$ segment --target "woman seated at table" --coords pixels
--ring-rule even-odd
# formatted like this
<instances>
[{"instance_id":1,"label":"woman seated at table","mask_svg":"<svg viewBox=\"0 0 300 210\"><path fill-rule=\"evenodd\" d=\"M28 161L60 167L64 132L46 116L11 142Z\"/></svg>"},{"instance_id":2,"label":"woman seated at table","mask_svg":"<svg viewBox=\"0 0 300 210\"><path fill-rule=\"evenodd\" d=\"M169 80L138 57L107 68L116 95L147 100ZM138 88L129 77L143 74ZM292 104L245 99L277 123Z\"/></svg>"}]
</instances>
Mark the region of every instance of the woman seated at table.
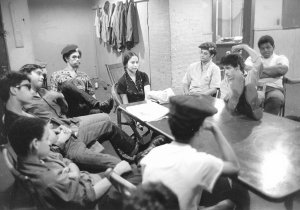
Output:
<instances>
[{"instance_id":1,"label":"woman seated at table","mask_svg":"<svg viewBox=\"0 0 300 210\"><path fill-rule=\"evenodd\" d=\"M144 72L139 71L139 60L138 55L131 51L129 51L124 53L123 62L125 72L123 76L119 79L117 89L117 90L118 95L119 93L123 103L124 104L141 101L145 100L148 92L150 91L150 86L149 79L148 75Z\"/></svg>"}]
</instances>

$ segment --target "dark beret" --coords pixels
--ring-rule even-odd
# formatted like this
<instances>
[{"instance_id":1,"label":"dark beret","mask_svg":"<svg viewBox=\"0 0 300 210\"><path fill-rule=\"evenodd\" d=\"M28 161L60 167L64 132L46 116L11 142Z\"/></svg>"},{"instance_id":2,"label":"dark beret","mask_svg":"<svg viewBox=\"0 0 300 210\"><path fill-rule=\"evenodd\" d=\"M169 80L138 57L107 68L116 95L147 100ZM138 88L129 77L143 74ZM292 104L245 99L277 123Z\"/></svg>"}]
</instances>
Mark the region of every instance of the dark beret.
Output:
<instances>
[{"instance_id":1,"label":"dark beret","mask_svg":"<svg viewBox=\"0 0 300 210\"><path fill-rule=\"evenodd\" d=\"M70 44L66 46L62 49L61 54L63 55L69 53L71 51L77 51L78 50L78 46L73 44Z\"/></svg>"},{"instance_id":2,"label":"dark beret","mask_svg":"<svg viewBox=\"0 0 300 210\"><path fill-rule=\"evenodd\" d=\"M174 117L180 120L193 121L202 120L207 117L210 116L214 115L218 111L206 97L196 96L184 95L180 95L178 96L174 96L170 98L170 110L169 115Z\"/></svg>"}]
</instances>

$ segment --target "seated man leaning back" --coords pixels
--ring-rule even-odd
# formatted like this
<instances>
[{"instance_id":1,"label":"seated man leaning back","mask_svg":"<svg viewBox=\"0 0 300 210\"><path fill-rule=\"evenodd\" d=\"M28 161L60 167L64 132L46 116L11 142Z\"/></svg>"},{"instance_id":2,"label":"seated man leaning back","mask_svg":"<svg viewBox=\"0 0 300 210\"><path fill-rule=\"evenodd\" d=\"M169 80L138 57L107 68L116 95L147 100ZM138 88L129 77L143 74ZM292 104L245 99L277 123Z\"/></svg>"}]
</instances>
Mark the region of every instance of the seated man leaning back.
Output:
<instances>
[{"instance_id":1,"label":"seated man leaning back","mask_svg":"<svg viewBox=\"0 0 300 210\"><path fill-rule=\"evenodd\" d=\"M53 115L49 114L50 117L46 120L52 122L54 126L57 125L59 129L56 129L58 137L58 141L52 145L52 150L60 153L65 157L70 158L80 166L86 170L92 169L99 172L104 170L109 167L113 167L121 161L119 158L112 155L106 154L93 149L93 145L99 141L106 140L110 140L111 144L116 148L124 151L131 155L138 152L138 147L135 140L132 139L109 120L108 116L104 114L99 114L95 115L91 118L87 118L87 116L78 119L77 123L71 122L72 126L77 126L78 134L69 131L68 124L56 124L61 119L52 120ZM1 98L5 103L5 118L4 122L5 130L8 131L11 126L16 120L22 116L37 117L23 111L24 106L32 103L33 94L31 91L31 84L27 76L21 73L12 71L3 76L0 80L0 94ZM37 76L38 79L40 74L40 69L31 74L33 83L42 81L33 77ZM39 96L37 92L35 92L35 100L39 99L39 100L44 101L44 99ZM34 104L40 108L44 108L37 103ZM38 90L33 90L33 92Z\"/></svg>"},{"instance_id":2,"label":"seated man leaning back","mask_svg":"<svg viewBox=\"0 0 300 210\"><path fill-rule=\"evenodd\" d=\"M261 120L263 111L261 107L261 102L258 97L256 86L259 76L261 72L261 63L260 58L256 55L255 51L251 50L247 45L241 45L234 48L233 51L244 49L251 55L256 64L252 69L248 69L247 75L245 77L245 65L243 59L241 55L236 53L229 54L221 58L221 64L225 71L225 77L221 83L220 93L220 97L224 100L229 111L233 113L233 112L237 111L255 120Z\"/></svg>"},{"instance_id":3,"label":"seated man leaning back","mask_svg":"<svg viewBox=\"0 0 300 210\"><path fill-rule=\"evenodd\" d=\"M18 157L16 169L23 175L28 177L37 193L35 194L40 198L35 198L43 201L43 209L91 209L95 207L100 198L104 196L111 187L110 181L101 174L93 174L86 172L80 171L78 167L68 159L63 158L60 154L51 152L49 145L56 141L54 133L49 124L42 119L22 116L13 123L8 133L8 137L12 146ZM122 161L114 167L114 171L120 175L131 170L130 166L126 161ZM16 195L22 195L19 193L20 187L16 189Z\"/></svg>"},{"instance_id":4,"label":"seated man leaning back","mask_svg":"<svg viewBox=\"0 0 300 210\"><path fill-rule=\"evenodd\" d=\"M90 78L85 72L79 71L81 60L82 53L79 49L77 45L72 44L64 47L61 52L63 60L66 62L67 66L62 70L54 72L51 77L50 80L51 89L55 91L61 91L65 95L66 99L69 104L68 116L70 117L79 116L103 112L108 113L110 112L113 106L113 99L111 98L103 102L97 101L95 95L95 91Z\"/></svg>"}]
</instances>

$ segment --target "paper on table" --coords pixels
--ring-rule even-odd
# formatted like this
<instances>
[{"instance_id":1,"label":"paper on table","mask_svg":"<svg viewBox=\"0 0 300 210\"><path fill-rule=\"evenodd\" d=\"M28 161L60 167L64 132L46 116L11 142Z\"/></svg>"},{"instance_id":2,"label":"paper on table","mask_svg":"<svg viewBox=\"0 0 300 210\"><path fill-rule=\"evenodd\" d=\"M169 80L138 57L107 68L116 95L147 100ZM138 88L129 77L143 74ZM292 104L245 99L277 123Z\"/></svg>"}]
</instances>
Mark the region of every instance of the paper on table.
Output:
<instances>
[{"instance_id":1,"label":"paper on table","mask_svg":"<svg viewBox=\"0 0 300 210\"><path fill-rule=\"evenodd\" d=\"M137 105L126 107L126 110L131 114L135 116L141 120L145 122L153 121L158 120L165 116L169 111L169 109L165 107L153 102L147 101L147 103Z\"/></svg>"}]
</instances>

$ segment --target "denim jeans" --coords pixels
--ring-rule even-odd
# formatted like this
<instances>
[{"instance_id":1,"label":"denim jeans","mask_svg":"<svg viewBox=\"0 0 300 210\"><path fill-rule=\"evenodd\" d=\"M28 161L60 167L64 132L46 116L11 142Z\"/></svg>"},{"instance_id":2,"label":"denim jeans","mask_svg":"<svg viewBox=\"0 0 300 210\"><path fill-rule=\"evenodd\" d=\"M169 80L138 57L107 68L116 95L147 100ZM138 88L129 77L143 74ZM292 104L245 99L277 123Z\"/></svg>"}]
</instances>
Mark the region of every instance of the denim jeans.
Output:
<instances>
[{"instance_id":1,"label":"denim jeans","mask_svg":"<svg viewBox=\"0 0 300 210\"><path fill-rule=\"evenodd\" d=\"M98 102L95 98L87 93L83 90L80 89L75 85L79 82L75 79L70 80L66 81L61 85L60 84L60 89L69 105L68 117L73 117L86 115L90 114L91 110L94 113L100 113L100 109L93 109Z\"/></svg>"},{"instance_id":2,"label":"denim jeans","mask_svg":"<svg viewBox=\"0 0 300 210\"><path fill-rule=\"evenodd\" d=\"M95 115L82 116L78 118L80 119L79 126L78 138L70 138L66 144L65 149L65 156L73 161L77 164L82 168L86 170L91 169L96 172L102 171L110 167L112 168L121 161L119 157L116 157L112 155L99 152L94 150L91 146L98 142L109 140L112 145L115 149L119 148L120 149L127 154L130 154L134 149L136 144L135 140L132 139L124 132L112 122L107 114L93 114Z\"/></svg>"}]
</instances>

